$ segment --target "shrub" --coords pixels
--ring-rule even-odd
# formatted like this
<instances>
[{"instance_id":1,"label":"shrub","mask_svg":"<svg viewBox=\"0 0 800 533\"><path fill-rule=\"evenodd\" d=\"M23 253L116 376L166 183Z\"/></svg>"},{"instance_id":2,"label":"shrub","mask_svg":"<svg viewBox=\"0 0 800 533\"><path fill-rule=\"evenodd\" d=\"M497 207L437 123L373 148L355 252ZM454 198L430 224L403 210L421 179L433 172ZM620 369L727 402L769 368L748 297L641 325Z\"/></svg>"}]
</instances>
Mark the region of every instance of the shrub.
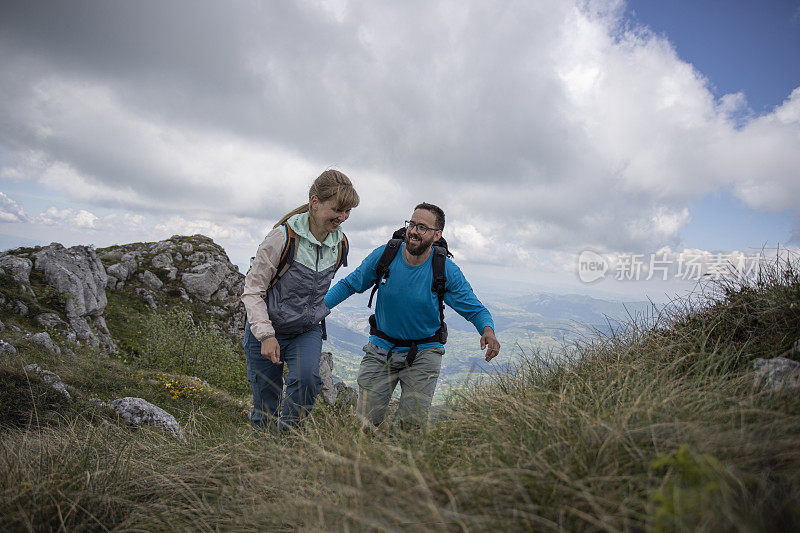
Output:
<instances>
[{"instance_id":1,"label":"shrub","mask_svg":"<svg viewBox=\"0 0 800 533\"><path fill-rule=\"evenodd\" d=\"M143 351L140 355L140 362L147 366L168 372L177 372L202 378L212 384L233 392L246 392L248 388L245 363L240 351L225 335L213 329L209 323L196 320L188 310L178 307L163 313L154 313L144 319L144 333L146 338Z\"/></svg>"}]
</instances>

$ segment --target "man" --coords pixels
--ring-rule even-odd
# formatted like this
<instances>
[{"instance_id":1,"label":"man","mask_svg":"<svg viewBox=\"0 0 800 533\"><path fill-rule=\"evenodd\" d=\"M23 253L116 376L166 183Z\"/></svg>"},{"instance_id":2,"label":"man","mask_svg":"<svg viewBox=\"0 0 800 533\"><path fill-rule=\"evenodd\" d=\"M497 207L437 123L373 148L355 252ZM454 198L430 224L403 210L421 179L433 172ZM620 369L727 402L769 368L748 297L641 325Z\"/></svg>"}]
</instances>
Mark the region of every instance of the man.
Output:
<instances>
[{"instance_id":1,"label":"man","mask_svg":"<svg viewBox=\"0 0 800 533\"><path fill-rule=\"evenodd\" d=\"M392 393L399 382L402 387L398 415L402 428L420 428L426 420L440 371L445 339L439 332L444 329L438 294L432 290L434 278L432 263L434 255L433 243L441 238L445 220L444 212L434 204L422 203L417 206L406 226L405 238L379 285L374 321L358 374L359 395L358 413L363 423L378 426L383 422ZM459 268L449 257L443 263L446 280L443 301L475 326L481 335L480 346L486 349L485 360L489 361L499 354L500 345L495 335L493 321L489 312L474 294ZM373 286L376 280L376 269L386 244L372 251L355 270L329 290L325 298L326 305L331 309L356 292L361 293Z\"/></svg>"}]
</instances>

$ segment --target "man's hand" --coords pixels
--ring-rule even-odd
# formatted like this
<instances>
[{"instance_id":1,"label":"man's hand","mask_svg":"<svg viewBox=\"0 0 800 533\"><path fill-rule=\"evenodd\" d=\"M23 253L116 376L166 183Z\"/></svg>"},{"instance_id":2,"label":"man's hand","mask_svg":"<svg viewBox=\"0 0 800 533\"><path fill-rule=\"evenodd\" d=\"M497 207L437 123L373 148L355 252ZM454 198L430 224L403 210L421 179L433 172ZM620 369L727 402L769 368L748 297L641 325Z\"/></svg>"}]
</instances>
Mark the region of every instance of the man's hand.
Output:
<instances>
[{"instance_id":1,"label":"man's hand","mask_svg":"<svg viewBox=\"0 0 800 533\"><path fill-rule=\"evenodd\" d=\"M495 335L494 331L490 326L486 326L483 331L483 334L480 340L480 345L482 350L488 346L488 348L485 354L485 361L489 361L499 354L500 348L500 344Z\"/></svg>"},{"instance_id":2,"label":"man's hand","mask_svg":"<svg viewBox=\"0 0 800 533\"><path fill-rule=\"evenodd\" d=\"M275 364L282 364L280 357L280 349L279 344L276 338L273 336L265 339L261 342L261 352L262 356L270 360Z\"/></svg>"}]
</instances>

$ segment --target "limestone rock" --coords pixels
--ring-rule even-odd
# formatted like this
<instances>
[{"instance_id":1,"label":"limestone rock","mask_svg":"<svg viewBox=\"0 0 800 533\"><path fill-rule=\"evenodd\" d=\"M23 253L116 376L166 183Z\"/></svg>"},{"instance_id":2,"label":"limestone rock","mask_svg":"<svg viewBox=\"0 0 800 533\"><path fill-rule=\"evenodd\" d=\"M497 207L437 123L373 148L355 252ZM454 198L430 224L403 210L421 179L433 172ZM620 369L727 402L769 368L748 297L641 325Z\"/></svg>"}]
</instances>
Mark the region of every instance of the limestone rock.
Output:
<instances>
[{"instance_id":1,"label":"limestone rock","mask_svg":"<svg viewBox=\"0 0 800 533\"><path fill-rule=\"evenodd\" d=\"M181 279L182 284L190 295L205 302L209 302L212 295L218 290L228 271L225 265L219 262L205 263L194 268L192 272L184 273Z\"/></svg>"},{"instance_id":2,"label":"limestone rock","mask_svg":"<svg viewBox=\"0 0 800 533\"><path fill-rule=\"evenodd\" d=\"M157 306L154 296L153 292L147 289L141 288L137 288L133 291L152 308L156 308Z\"/></svg>"},{"instance_id":3,"label":"limestone rock","mask_svg":"<svg viewBox=\"0 0 800 533\"><path fill-rule=\"evenodd\" d=\"M150 289L155 291L159 290L163 287L163 283L158 277L148 270L145 270L142 276L142 282Z\"/></svg>"},{"instance_id":4,"label":"limestone rock","mask_svg":"<svg viewBox=\"0 0 800 533\"><path fill-rule=\"evenodd\" d=\"M66 304L66 315L70 317L91 315L96 316L102 314L107 304L105 289L107 281L107 275L105 269L97 256L93 248L84 246L75 246L67 249L58 243L54 243L38 251L34 255L36 269L43 272L45 281L59 291L71 295Z\"/></svg>"},{"instance_id":5,"label":"limestone rock","mask_svg":"<svg viewBox=\"0 0 800 533\"><path fill-rule=\"evenodd\" d=\"M12 255L5 255L0 258L0 266L6 273L14 278L17 282L21 283L28 284L30 280L30 274L32 267L32 263L29 259Z\"/></svg>"},{"instance_id":6,"label":"limestone rock","mask_svg":"<svg viewBox=\"0 0 800 533\"><path fill-rule=\"evenodd\" d=\"M336 404L343 407L346 407L355 409L357 402L358 393L354 388L347 386L343 381L337 381L334 386L337 394Z\"/></svg>"},{"instance_id":7,"label":"limestone rock","mask_svg":"<svg viewBox=\"0 0 800 533\"><path fill-rule=\"evenodd\" d=\"M53 313L43 313L34 317L34 320L41 326L47 328L62 328L68 326L57 314Z\"/></svg>"},{"instance_id":8,"label":"limestone rock","mask_svg":"<svg viewBox=\"0 0 800 533\"><path fill-rule=\"evenodd\" d=\"M55 390L63 395L70 401L72 401L72 397L58 375L50 371L44 370L34 363L24 367L25 372L32 372L38 374L42 380L44 382L48 384Z\"/></svg>"},{"instance_id":9,"label":"limestone rock","mask_svg":"<svg viewBox=\"0 0 800 533\"><path fill-rule=\"evenodd\" d=\"M49 334L45 332L42 332L34 334L30 337L31 342L42 347L50 353L56 355L60 355L61 351L59 347L55 344Z\"/></svg>"},{"instance_id":10,"label":"limestone rock","mask_svg":"<svg viewBox=\"0 0 800 533\"><path fill-rule=\"evenodd\" d=\"M332 353L323 351L320 356L319 373L323 383L321 392L324 398L329 405L335 405L337 398L337 391L334 385L332 376L333 366L333 358Z\"/></svg>"},{"instance_id":11,"label":"limestone rock","mask_svg":"<svg viewBox=\"0 0 800 533\"><path fill-rule=\"evenodd\" d=\"M0 340L0 354L4 353L11 355L16 355L17 351L15 347L11 344L3 340Z\"/></svg>"},{"instance_id":12,"label":"limestone rock","mask_svg":"<svg viewBox=\"0 0 800 533\"><path fill-rule=\"evenodd\" d=\"M155 268L160 269L167 270L173 267L172 255L166 252L157 255L153 257L151 261L151 265Z\"/></svg>"},{"instance_id":13,"label":"limestone rock","mask_svg":"<svg viewBox=\"0 0 800 533\"><path fill-rule=\"evenodd\" d=\"M147 424L162 428L170 432L172 436L181 441L186 442L182 429L175 418L171 414L141 398L127 397L112 401L108 405L130 424L136 426Z\"/></svg>"},{"instance_id":14,"label":"limestone rock","mask_svg":"<svg viewBox=\"0 0 800 533\"><path fill-rule=\"evenodd\" d=\"M12 309L15 314L22 316L28 316L29 310L27 306L24 302L20 301L15 301L12 305Z\"/></svg>"},{"instance_id":15,"label":"limestone rock","mask_svg":"<svg viewBox=\"0 0 800 533\"><path fill-rule=\"evenodd\" d=\"M800 385L800 363L783 357L777 357L770 359L765 359L759 358L754 361L753 365L755 372L755 386L767 391L778 391L790 389L797 389Z\"/></svg>"}]
</instances>

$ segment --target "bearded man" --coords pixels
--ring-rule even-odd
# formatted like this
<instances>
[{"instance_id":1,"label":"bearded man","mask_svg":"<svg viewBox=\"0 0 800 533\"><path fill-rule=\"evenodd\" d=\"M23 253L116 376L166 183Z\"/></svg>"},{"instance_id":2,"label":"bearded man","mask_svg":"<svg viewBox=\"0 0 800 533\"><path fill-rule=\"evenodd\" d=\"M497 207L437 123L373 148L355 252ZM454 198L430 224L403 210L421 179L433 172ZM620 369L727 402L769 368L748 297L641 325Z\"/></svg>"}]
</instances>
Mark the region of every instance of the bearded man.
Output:
<instances>
[{"instance_id":1,"label":"bearded man","mask_svg":"<svg viewBox=\"0 0 800 533\"><path fill-rule=\"evenodd\" d=\"M385 273L377 273L378 296L368 344L363 349L365 353L359 368L358 381L359 389L358 416L366 427L377 427L383 422L391 396L398 383L402 386L397 415L403 429L420 428L426 421L440 371L446 336L442 306L434 286L433 246L442 236L445 219L443 210L430 203L421 203L415 208L410 220L406 221L404 239ZM480 350L486 349L485 360L489 361L499 354L500 345L495 335L491 314L475 295L460 269L448 256L443 257L445 278L443 302L473 324L480 335ZM324 301L330 309L357 292L362 293L376 284L376 273L387 244L372 251L357 268L328 291Z\"/></svg>"}]
</instances>

